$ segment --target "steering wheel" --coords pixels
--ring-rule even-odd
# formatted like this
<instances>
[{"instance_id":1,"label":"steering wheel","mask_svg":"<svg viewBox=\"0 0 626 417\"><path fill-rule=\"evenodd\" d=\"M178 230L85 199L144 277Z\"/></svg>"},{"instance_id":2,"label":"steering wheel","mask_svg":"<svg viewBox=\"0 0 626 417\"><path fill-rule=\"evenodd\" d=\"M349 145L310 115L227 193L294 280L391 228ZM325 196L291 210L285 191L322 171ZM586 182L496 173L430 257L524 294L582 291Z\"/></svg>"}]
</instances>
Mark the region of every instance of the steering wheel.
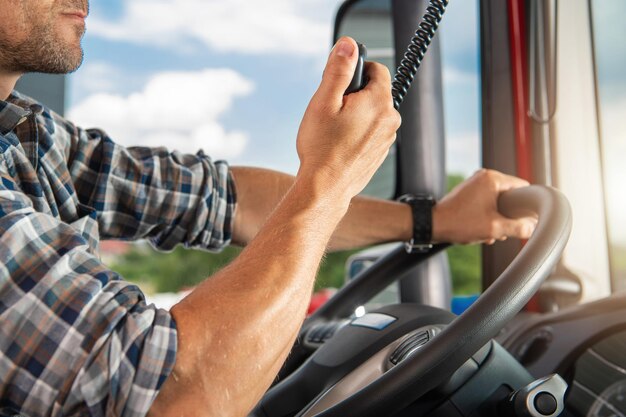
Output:
<instances>
[{"instance_id":1,"label":"steering wheel","mask_svg":"<svg viewBox=\"0 0 626 417\"><path fill-rule=\"evenodd\" d=\"M499 198L498 209L504 215L511 218L538 215L538 223L534 234L517 256L499 277L466 312L457 318L442 310L426 306L400 305L391 314L399 317L407 311L412 310L413 317L398 325L391 337L376 336L367 354L370 358L392 339L398 340L398 332L406 336L429 322L442 326L430 326L429 333L437 327L437 335L395 366L385 370L375 380L356 392L352 392L339 402L317 413L315 417L337 417L390 415L402 409L446 381L451 375L495 336L527 303L556 265L569 237L572 221L571 209L565 197L555 189L537 185L504 192ZM356 307L363 304L402 274L447 245L438 245L428 254L409 254L401 247L393 251L363 272L341 290L304 323L301 338L315 325L350 316ZM363 357L365 350L358 345L366 339L351 343L350 349L333 347L334 339L359 329L352 326L345 326L297 370L266 393L253 415L264 416L293 415L283 411L273 412L269 403L287 392L291 397L301 395L305 405L313 400L300 393L296 382L314 378L311 369L324 370L340 363L349 369L327 372L334 379L324 389L352 372L367 359ZM356 359L342 361L332 356L346 356L353 353ZM309 403L304 410L313 408Z\"/></svg>"}]
</instances>

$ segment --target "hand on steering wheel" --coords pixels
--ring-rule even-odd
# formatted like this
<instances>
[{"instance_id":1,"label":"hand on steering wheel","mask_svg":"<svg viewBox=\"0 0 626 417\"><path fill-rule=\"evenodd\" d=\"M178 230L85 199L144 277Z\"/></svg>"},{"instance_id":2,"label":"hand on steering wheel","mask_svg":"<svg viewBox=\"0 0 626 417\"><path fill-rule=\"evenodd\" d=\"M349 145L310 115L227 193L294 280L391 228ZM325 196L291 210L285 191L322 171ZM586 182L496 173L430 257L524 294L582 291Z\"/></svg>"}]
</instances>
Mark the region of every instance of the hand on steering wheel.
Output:
<instances>
[{"instance_id":1,"label":"hand on steering wheel","mask_svg":"<svg viewBox=\"0 0 626 417\"><path fill-rule=\"evenodd\" d=\"M555 266L567 242L571 229L571 210L565 197L556 189L540 186L532 186L504 192L499 199L499 212L508 217L537 216L539 220L534 234L515 259L499 277L464 314L455 319L418 351L387 371L372 383L335 405L318 414L317 417L344 416L374 416L389 415L402 409L442 383L501 330L503 326L521 310ZM339 291L332 299L305 322L302 335L314 324L348 316L357 308L404 273L432 254L409 254L402 248L398 248L365 271ZM274 416L264 404L281 392L281 385L292 383L294 378L307 378L304 370L300 369L268 392L257 408L257 415ZM449 319L438 317L436 311L424 310L433 316L436 324L447 323ZM316 357L332 343L332 338L323 349L319 349L307 362L314 362ZM433 250L438 252L448 245L437 245ZM415 332L414 328L406 329L405 333ZM307 403L313 399L302 399Z\"/></svg>"}]
</instances>

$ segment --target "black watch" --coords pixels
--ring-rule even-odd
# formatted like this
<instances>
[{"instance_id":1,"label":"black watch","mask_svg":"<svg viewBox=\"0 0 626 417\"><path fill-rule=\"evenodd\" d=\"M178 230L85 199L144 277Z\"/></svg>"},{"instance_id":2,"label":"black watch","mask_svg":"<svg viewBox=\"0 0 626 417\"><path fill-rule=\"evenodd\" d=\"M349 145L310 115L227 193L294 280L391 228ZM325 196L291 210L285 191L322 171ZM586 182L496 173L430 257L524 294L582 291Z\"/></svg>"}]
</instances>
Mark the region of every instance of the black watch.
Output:
<instances>
[{"instance_id":1,"label":"black watch","mask_svg":"<svg viewBox=\"0 0 626 417\"><path fill-rule=\"evenodd\" d=\"M397 200L410 205L412 210L413 224L413 236L410 241L405 243L406 250L410 253L417 252L426 252L433 247L432 240L432 209L436 202L432 195L424 194L405 194Z\"/></svg>"}]
</instances>

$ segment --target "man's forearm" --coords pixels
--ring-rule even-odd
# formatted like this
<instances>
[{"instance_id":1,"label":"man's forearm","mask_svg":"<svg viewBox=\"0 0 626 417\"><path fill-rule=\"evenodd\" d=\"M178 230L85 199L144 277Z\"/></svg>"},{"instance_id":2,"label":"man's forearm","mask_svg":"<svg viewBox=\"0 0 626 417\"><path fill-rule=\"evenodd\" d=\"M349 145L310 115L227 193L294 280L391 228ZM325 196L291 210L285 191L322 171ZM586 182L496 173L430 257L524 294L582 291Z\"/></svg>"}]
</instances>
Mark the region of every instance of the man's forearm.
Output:
<instances>
[{"instance_id":1,"label":"man's forearm","mask_svg":"<svg viewBox=\"0 0 626 417\"><path fill-rule=\"evenodd\" d=\"M536 218L507 219L497 212L497 200L499 193L510 189L528 185L526 181L494 171L482 169L457 187L434 206L432 216L432 238L434 242L467 243L483 243L492 244L497 240L504 240L510 237L525 239L530 237L536 224ZM349 209L333 235L329 244L329 250L338 250L356 248L391 241L408 241L412 236L412 215L409 205L392 201L357 196L352 199ZM235 242L244 244L253 237L293 182L293 177L273 171L251 168L232 168L240 198L236 215L234 228ZM268 188L261 193L263 181Z\"/></svg>"},{"instance_id":2,"label":"man's forearm","mask_svg":"<svg viewBox=\"0 0 626 417\"><path fill-rule=\"evenodd\" d=\"M408 240L411 236L412 220L411 212L408 205L384 200L358 196L352 199L348 212L344 217L332 237L329 246L330 250L340 250L361 247L383 242ZM238 205L234 225L234 242L244 245L253 238L293 183L294 177L279 172L257 168L233 167L232 171L238 192Z\"/></svg>"},{"instance_id":3,"label":"man's forearm","mask_svg":"<svg viewBox=\"0 0 626 417\"><path fill-rule=\"evenodd\" d=\"M153 408L153 414L169 415L175 409L178 415L245 415L271 383L287 355L305 315L318 265L332 232L346 211L348 203L339 193L331 194L318 184L296 182L291 188L252 242L231 265L201 285L172 310L179 331L179 349L175 370L166 383Z\"/></svg>"}]
</instances>

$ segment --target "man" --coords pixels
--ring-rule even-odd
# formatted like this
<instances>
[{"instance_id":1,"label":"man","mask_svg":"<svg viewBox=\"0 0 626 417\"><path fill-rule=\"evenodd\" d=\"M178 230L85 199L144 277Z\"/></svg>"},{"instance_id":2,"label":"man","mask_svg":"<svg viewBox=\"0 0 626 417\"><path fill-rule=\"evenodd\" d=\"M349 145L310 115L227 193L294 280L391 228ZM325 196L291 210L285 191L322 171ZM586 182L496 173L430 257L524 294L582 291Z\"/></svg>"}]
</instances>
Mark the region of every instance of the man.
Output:
<instances>
[{"instance_id":1,"label":"man","mask_svg":"<svg viewBox=\"0 0 626 417\"><path fill-rule=\"evenodd\" d=\"M0 413L30 415L161 416L245 415L267 389L288 353L304 317L319 262L327 248L346 248L388 241L409 240L413 234L412 213L409 205L357 197L387 154L401 120L391 104L389 72L379 64L368 64L369 83L363 91L343 97L356 65L356 45L352 39L342 38L330 54L320 87L310 102L296 139L300 165L296 178L266 170L228 166L202 155L183 155L158 149L124 149L99 130L83 130L12 90L24 72L64 73L77 69L82 60L81 40L87 14L87 0L0 0L0 359ZM104 266L96 255L99 238L149 239L159 248L168 249L180 243L193 247L219 249L231 241L247 246L235 262L206 281L169 312L146 305L140 291ZM508 220L497 213L496 202L499 192L527 184L522 180L482 170L435 206L432 212L432 240L462 243L530 236L534 227L534 219Z\"/></svg>"}]
</instances>

